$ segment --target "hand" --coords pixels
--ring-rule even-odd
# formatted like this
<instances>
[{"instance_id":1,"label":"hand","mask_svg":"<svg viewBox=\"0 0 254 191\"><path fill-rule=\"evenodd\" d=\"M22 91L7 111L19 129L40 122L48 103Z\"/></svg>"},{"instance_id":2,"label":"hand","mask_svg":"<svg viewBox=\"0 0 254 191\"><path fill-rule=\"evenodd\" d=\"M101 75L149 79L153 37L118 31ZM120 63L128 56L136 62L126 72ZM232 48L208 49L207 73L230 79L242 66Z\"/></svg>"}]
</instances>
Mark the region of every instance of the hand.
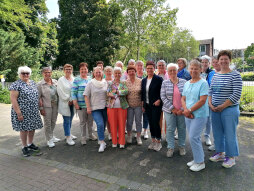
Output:
<instances>
[{"instance_id":1,"label":"hand","mask_svg":"<svg viewBox=\"0 0 254 191\"><path fill-rule=\"evenodd\" d=\"M90 107L87 107L87 113L90 114L92 113L92 111Z\"/></svg>"},{"instance_id":2,"label":"hand","mask_svg":"<svg viewBox=\"0 0 254 191\"><path fill-rule=\"evenodd\" d=\"M159 99L152 104L155 106L159 106L160 104L160 100Z\"/></svg>"},{"instance_id":3,"label":"hand","mask_svg":"<svg viewBox=\"0 0 254 191\"><path fill-rule=\"evenodd\" d=\"M171 110L171 111L176 117L178 110L174 108L174 109Z\"/></svg>"},{"instance_id":4,"label":"hand","mask_svg":"<svg viewBox=\"0 0 254 191\"><path fill-rule=\"evenodd\" d=\"M216 108L212 105L209 105L211 110L214 112L216 112L215 109Z\"/></svg>"},{"instance_id":5,"label":"hand","mask_svg":"<svg viewBox=\"0 0 254 191\"><path fill-rule=\"evenodd\" d=\"M114 93L108 93L108 96L113 98L116 97L112 94Z\"/></svg>"},{"instance_id":6,"label":"hand","mask_svg":"<svg viewBox=\"0 0 254 191\"><path fill-rule=\"evenodd\" d=\"M143 106L142 108L142 112L144 113L145 112L145 108Z\"/></svg>"},{"instance_id":7,"label":"hand","mask_svg":"<svg viewBox=\"0 0 254 191\"><path fill-rule=\"evenodd\" d=\"M19 121L23 121L24 119L23 115L21 114L17 114L18 119Z\"/></svg>"},{"instance_id":8,"label":"hand","mask_svg":"<svg viewBox=\"0 0 254 191\"><path fill-rule=\"evenodd\" d=\"M80 108L78 104L74 104L76 110L80 110Z\"/></svg>"},{"instance_id":9,"label":"hand","mask_svg":"<svg viewBox=\"0 0 254 191\"><path fill-rule=\"evenodd\" d=\"M46 113L44 109L42 110L40 110L40 114L44 116L46 115Z\"/></svg>"},{"instance_id":10,"label":"hand","mask_svg":"<svg viewBox=\"0 0 254 191\"><path fill-rule=\"evenodd\" d=\"M190 110L186 109L183 111L184 116L188 118L190 118L191 114Z\"/></svg>"},{"instance_id":11,"label":"hand","mask_svg":"<svg viewBox=\"0 0 254 191\"><path fill-rule=\"evenodd\" d=\"M216 112L221 112L226 108L222 105L220 105L214 108L215 113Z\"/></svg>"},{"instance_id":12,"label":"hand","mask_svg":"<svg viewBox=\"0 0 254 191\"><path fill-rule=\"evenodd\" d=\"M69 101L68 104L69 106L73 105L73 101Z\"/></svg>"},{"instance_id":13,"label":"hand","mask_svg":"<svg viewBox=\"0 0 254 191\"><path fill-rule=\"evenodd\" d=\"M183 115L183 111L182 110L178 110L177 113L177 115Z\"/></svg>"}]
</instances>

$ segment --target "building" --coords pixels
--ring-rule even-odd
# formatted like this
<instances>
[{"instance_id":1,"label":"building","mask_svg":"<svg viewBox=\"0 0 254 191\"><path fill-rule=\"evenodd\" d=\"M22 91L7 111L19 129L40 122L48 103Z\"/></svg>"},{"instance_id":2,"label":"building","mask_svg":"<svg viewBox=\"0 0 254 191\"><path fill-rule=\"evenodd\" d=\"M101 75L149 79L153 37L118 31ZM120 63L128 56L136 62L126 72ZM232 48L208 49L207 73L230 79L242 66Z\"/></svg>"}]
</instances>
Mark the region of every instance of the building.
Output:
<instances>
[{"instance_id":1,"label":"building","mask_svg":"<svg viewBox=\"0 0 254 191\"><path fill-rule=\"evenodd\" d=\"M200 45L199 46L199 52L200 50L199 57L200 57L204 55L207 55L211 57L214 55L214 38L211 39L199 40Z\"/></svg>"}]
</instances>

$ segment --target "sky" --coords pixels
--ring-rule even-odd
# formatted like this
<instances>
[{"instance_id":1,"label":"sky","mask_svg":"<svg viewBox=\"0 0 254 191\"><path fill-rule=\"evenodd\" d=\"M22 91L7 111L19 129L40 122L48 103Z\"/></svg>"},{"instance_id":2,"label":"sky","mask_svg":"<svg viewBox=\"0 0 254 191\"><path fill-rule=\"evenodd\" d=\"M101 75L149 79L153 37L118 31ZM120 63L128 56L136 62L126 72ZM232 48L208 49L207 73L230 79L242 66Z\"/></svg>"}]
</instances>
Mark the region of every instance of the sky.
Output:
<instances>
[{"instance_id":1,"label":"sky","mask_svg":"<svg viewBox=\"0 0 254 191\"><path fill-rule=\"evenodd\" d=\"M178 8L179 10L177 14L177 26L182 28L189 29L192 33L196 40L201 40L214 38L214 47L219 50L226 49L239 49L246 48L254 42L254 0L167 0L167 2L171 8ZM47 0L46 3L49 10L48 18L58 17L59 11L57 0Z\"/></svg>"}]
</instances>

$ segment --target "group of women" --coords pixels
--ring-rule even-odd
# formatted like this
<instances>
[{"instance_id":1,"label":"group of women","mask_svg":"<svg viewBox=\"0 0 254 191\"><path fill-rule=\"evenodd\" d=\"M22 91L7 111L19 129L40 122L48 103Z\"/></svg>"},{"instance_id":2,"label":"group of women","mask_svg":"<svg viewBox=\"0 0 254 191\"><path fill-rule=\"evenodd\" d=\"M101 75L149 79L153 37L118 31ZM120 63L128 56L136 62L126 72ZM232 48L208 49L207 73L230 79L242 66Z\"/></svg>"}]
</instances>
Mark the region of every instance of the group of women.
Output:
<instances>
[{"instance_id":1,"label":"group of women","mask_svg":"<svg viewBox=\"0 0 254 191\"><path fill-rule=\"evenodd\" d=\"M123 149L126 143L132 143L132 128L134 120L136 124L136 141L138 145L142 145L141 135L147 136L147 126L150 126L151 140L148 149L158 151L162 148L161 139L163 113L166 124L167 157L172 157L175 149L175 142L174 137L177 128L179 151L180 155L186 155L185 142L187 129L194 159L186 164L193 171L199 171L205 168L204 155L201 138L204 128L206 129L204 134L206 144L211 146L210 132L212 127L214 139L215 154L209 159L214 162L223 161L222 166L229 168L235 165L235 157L239 155L236 129L238 124L239 110L238 106L242 88L242 81L239 73L230 69L231 53L227 51L221 51L217 58L212 58L212 64L215 70L210 69L210 57L202 57L200 63L198 59L191 60L187 71L187 61L183 58L178 59L176 64L167 64L162 60L157 62L157 74L155 74L156 65L151 61L146 62L146 74L143 69L144 63L140 61L129 60L126 72L123 72L123 63L118 61L113 69L110 65L103 69L103 61L98 61L93 71L93 78L88 78L88 66L85 62L80 63L80 76L75 78L72 76L73 66L68 64L64 65L64 76L57 81L51 78L51 68L44 68L42 72L44 79L36 85L30 78L31 69L27 67L20 67L18 72L20 79L11 85L12 117L13 130L19 131L23 146L22 150L25 157L29 155L29 150L38 150L39 148L33 144L34 129L43 128L39 112L43 115L45 132L48 146L53 148L59 139L54 136L54 130L58 113L62 114L64 131L67 144L74 145L76 137L71 134L72 119L76 111L80 119L81 139L81 144L85 145L88 138L92 140L98 139L93 133L93 119L97 126L99 148L98 152L103 152L106 148L104 132L107 126L113 149L118 146ZM127 140L125 140L125 130L127 130ZM86 135L87 130L89 135Z\"/></svg>"}]
</instances>

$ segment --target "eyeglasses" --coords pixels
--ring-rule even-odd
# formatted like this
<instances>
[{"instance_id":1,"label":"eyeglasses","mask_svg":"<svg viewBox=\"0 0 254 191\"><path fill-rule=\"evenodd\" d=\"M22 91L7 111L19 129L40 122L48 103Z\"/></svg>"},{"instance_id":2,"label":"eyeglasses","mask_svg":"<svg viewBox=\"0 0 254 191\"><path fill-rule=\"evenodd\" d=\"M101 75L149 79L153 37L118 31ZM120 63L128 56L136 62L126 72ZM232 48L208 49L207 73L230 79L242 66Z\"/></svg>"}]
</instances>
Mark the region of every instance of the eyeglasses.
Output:
<instances>
[{"instance_id":1,"label":"eyeglasses","mask_svg":"<svg viewBox=\"0 0 254 191\"><path fill-rule=\"evenodd\" d=\"M28 72L23 72L20 74L25 75L30 75L30 73Z\"/></svg>"}]
</instances>

